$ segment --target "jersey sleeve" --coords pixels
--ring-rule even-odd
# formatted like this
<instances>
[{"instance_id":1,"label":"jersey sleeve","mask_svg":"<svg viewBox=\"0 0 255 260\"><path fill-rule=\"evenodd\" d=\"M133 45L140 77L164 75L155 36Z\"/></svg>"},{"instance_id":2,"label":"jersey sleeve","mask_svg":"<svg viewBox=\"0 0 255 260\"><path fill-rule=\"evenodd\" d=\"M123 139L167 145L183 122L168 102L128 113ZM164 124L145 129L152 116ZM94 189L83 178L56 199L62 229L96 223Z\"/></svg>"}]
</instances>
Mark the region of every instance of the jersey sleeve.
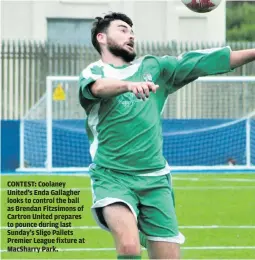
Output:
<instances>
[{"instance_id":1,"label":"jersey sleeve","mask_svg":"<svg viewBox=\"0 0 255 260\"><path fill-rule=\"evenodd\" d=\"M230 60L230 56L231 50L228 46L223 48L217 48L213 49L199 50L187 52L177 57L166 56L161 58L161 66L164 71L165 69L165 78L168 82L169 88L169 92L173 92L178 89L187 84L203 76L214 75L219 74L226 73L231 71Z\"/></svg>"},{"instance_id":2,"label":"jersey sleeve","mask_svg":"<svg viewBox=\"0 0 255 260\"><path fill-rule=\"evenodd\" d=\"M224 47L226 48L221 48L204 50L192 51L184 54L178 57L178 66L177 64L174 80L174 86L180 87L200 77L204 76L220 74L225 73L231 71L230 62L230 53L231 51L229 47Z\"/></svg>"},{"instance_id":3,"label":"jersey sleeve","mask_svg":"<svg viewBox=\"0 0 255 260\"><path fill-rule=\"evenodd\" d=\"M91 100L95 100L101 99L92 95L90 88L91 84L93 84L97 79L102 78L103 78L103 69L97 65L93 66L89 65L91 66L89 66L81 72L79 80L79 84L80 90L82 94L83 98Z\"/></svg>"}]
</instances>

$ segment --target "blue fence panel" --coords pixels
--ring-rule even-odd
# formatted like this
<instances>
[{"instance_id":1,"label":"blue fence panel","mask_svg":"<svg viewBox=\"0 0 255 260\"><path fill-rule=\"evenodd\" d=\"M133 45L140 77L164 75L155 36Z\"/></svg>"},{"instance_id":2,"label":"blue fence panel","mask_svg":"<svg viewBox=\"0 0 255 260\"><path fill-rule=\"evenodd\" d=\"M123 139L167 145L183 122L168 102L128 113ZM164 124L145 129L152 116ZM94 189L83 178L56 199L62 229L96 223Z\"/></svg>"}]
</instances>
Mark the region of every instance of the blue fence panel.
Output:
<instances>
[{"instance_id":1,"label":"blue fence panel","mask_svg":"<svg viewBox=\"0 0 255 260\"><path fill-rule=\"evenodd\" d=\"M1 120L1 172L4 171L12 171L19 167L19 153L20 149L19 142L19 120Z\"/></svg>"},{"instance_id":2,"label":"blue fence panel","mask_svg":"<svg viewBox=\"0 0 255 260\"><path fill-rule=\"evenodd\" d=\"M175 166L206 165L204 166L217 165L226 165L230 158L234 159L238 165L244 165L246 161L246 121L231 124L231 120L202 119L182 120L175 120L163 120L162 124L164 145L163 146L163 153L170 165ZM91 158L89 152L89 143L88 138L85 132L85 124L84 120L57 120L53 122L53 167L87 167L91 162ZM26 135L25 150L25 159L30 167L45 167L47 142L46 137L46 122L41 122L34 120L25 123L25 128L29 128ZM19 120L2 120L1 143L1 171L13 171L19 167L20 146L19 141L19 132L20 124ZM255 166L255 120L251 120L251 140L250 144L251 150L251 163ZM227 124L227 127L216 127L223 124ZM204 127L208 129L203 131Z\"/></svg>"}]
</instances>

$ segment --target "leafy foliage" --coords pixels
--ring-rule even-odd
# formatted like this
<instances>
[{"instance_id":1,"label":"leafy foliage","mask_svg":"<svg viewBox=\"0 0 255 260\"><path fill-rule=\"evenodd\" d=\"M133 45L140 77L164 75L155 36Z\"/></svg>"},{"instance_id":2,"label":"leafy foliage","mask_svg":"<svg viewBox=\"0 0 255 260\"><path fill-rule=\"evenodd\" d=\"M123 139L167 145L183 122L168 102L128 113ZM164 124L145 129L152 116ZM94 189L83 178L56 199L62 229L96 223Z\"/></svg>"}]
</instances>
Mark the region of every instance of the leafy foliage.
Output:
<instances>
[{"instance_id":1,"label":"leafy foliage","mask_svg":"<svg viewBox=\"0 0 255 260\"><path fill-rule=\"evenodd\" d=\"M226 32L228 41L255 41L255 2L245 1L228 1L226 4L226 16L227 14L226 20L227 30Z\"/></svg>"}]
</instances>

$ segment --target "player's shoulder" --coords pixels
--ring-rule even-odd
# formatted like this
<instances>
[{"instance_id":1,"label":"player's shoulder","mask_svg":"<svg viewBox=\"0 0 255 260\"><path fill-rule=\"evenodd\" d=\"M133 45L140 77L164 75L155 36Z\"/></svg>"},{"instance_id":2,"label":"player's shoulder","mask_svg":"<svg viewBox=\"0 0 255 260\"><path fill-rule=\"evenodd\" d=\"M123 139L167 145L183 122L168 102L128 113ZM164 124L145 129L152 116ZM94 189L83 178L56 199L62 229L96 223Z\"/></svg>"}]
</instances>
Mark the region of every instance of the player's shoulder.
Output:
<instances>
[{"instance_id":1,"label":"player's shoulder","mask_svg":"<svg viewBox=\"0 0 255 260\"><path fill-rule=\"evenodd\" d=\"M176 56L166 55L162 56L156 55L146 55L140 58L140 59L143 64L143 67L151 69L152 68L156 68L162 73L166 71L174 71L177 66L178 62L178 60Z\"/></svg>"},{"instance_id":2,"label":"player's shoulder","mask_svg":"<svg viewBox=\"0 0 255 260\"><path fill-rule=\"evenodd\" d=\"M145 55L135 60L133 63L134 64L136 63L137 64L139 63L145 65L156 65L160 66L160 63L165 59L163 58L168 56L160 56L148 54L149 55Z\"/></svg>"},{"instance_id":3,"label":"player's shoulder","mask_svg":"<svg viewBox=\"0 0 255 260\"><path fill-rule=\"evenodd\" d=\"M160 55L148 55L144 56L144 59L147 60L147 59L150 60L156 60L156 61L161 63L162 62L171 62L175 63L177 61L177 57L176 56L168 55L158 56Z\"/></svg>"},{"instance_id":4,"label":"player's shoulder","mask_svg":"<svg viewBox=\"0 0 255 260\"><path fill-rule=\"evenodd\" d=\"M148 55L145 55L135 60L136 61L132 63L139 63L151 61L152 63L152 61L156 61L161 57L154 55L150 54L146 54Z\"/></svg>"},{"instance_id":5,"label":"player's shoulder","mask_svg":"<svg viewBox=\"0 0 255 260\"><path fill-rule=\"evenodd\" d=\"M156 58L160 66L161 70L172 70L170 71L174 70L178 63L178 58L176 56L170 55L165 55L161 56L156 56Z\"/></svg>"},{"instance_id":6,"label":"player's shoulder","mask_svg":"<svg viewBox=\"0 0 255 260\"><path fill-rule=\"evenodd\" d=\"M81 71L80 76L80 77L87 78L91 77L93 75L100 75L100 77L103 73L102 68L103 64L101 60L96 61L91 63Z\"/></svg>"}]
</instances>

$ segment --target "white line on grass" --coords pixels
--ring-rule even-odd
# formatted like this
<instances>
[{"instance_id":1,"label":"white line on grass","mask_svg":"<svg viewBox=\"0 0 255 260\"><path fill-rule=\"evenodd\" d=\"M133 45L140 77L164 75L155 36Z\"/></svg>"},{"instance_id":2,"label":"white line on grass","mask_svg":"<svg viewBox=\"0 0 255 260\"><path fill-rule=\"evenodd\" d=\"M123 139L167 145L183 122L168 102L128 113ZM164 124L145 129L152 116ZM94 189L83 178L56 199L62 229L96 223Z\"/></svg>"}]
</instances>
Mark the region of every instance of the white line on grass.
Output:
<instances>
[{"instance_id":1,"label":"white line on grass","mask_svg":"<svg viewBox=\"0 0 255 260\"><path fill-rule=\"evenodd\" d=\"M255 178L251 179L234 178L232 178L234 179L230 178L215 178L211 180L221 181L232 182L255 182Z\"/></svg>"},{"instance_id":2,"label":"white line on grass","mask_svg":"<svg viewBox=\"0 0 255 260\"><path fill-rule=\"evenodd\" d=\"M220 225L206 225L208 226L202 225L198 225L200 226L179 226L180 229L255 229L255 225L242 225L238 226ZM53 227L21 227L17 228L11 227L6 227L6 226L0 228L2 230L13 229L17 230L24 229L56 229ZM59 229L89 229L87 230L102 229L98 226L74 226L72 227L62 227Z\"/></svg>"},{"instance_id":3,"label":"white line on grass","mask_svg":"<svg viewBox=\"0 0 255 260\"><path fill-rule=\"evenodd\" d=\"M178 180L197 181L207 181L205 182L212 181L217 181L236 182L255 182L255 178L231 178L231 174L229 178L206 178L209 177L205 174L204 173L203 178L197 177L176 177L178 176L172 174L173 181L174 180ZM3 173L0 175L7 177L28 176L29 174L29 177L33 176L47 176L56 177L61 176L61 177L65 176L69 177L72 176L86 177L86 178L90 177L90 174L86 173L38 173L34 174L21 172L22 173Z\"/></svg>"},{"instance_id":4,"label":"white line on grass","mask_svg":"<svg viewBox=\"0 0 255 260\"><path fill-rule=\"evenodd\" d=\"M204 246L198 247L198 246L196 247L181 247L182 250L225 250L234 249L238 250L249 249L255 249L255 246ZM65 249L59 249L59 251L115 251L115 248L67 248ZM144 247L143 250L146 250Z\"/></svg>"},{"instance_id":5,"label":"white line on grass","mask_svg":"<svg viewBox=\"0 0 255 260\"><path fill-rule=\"evenodd\" d=\"M1 175L7 177L5 176L11 177L24 176L28 177L44 176L48 176L52 177L63 176L71 177L76 176L89 178L90 176L90 174L85 172L85 173L72 172L68 173L61 173L57 172L47 173L41 173L21 172L20 173L16 172L14 173L1 173Z\"/></svg>"},{"instance_id":6,"label":"white line on grass","mask_svg":"<svg viewBox=\"0 0 255 260\"><path fill-rule=\"evenodd\" d=\"M255 246L199 246L195 246L193 247L181 247L181 250L254 250L255 248ZM94 252L99 251L115 251L115 248L58 248L58 251L73 251L71 252L78 251L78 252L85 251L90 251ZM8 251L6 250L0 250L1 253L6 252ZM146 250L144 247L142 250Z\"/></svg>"},{"instance_id":7,"label":"white line on grass","mask_svg":"<svg viewBox=\"0 0 255 260\"><path fill-rule=\"evenodd\" d=\"M215 178L206 178L206 175L205 178L193 177L176 177L172 176L173 180L182 181L182 180L185 181L185 180L190 181L204 181L206 182L211 181L215 181L238 182L255 182L255 178L246 179L246 178Z\"/></svg>"},{"instance_id":8,"label":"white line on grass","mask_svg":"<svg viewBox=\"0 0 255 260\"><path fill-rule=\"evenodd\" d=\"M175 180L182 180L195 181L199 181L200 179L201 178L193 177L178 177L172 176L172 179Z\"/></svg>"},{"instance_id":9,"label":"white line on grass","mask_svg":"<svg viewBox=\"0 0 255 260\"><path fill-rule=\"evenodd\" d=\"M173 189L176 190L198 190L196 191L203 190L238 190L251 189L255 189L255 185L253 186L178 186L173 186Z\"/></svg>"},{"instance_id":10,"label":"white line on grass","mask_svg":"<svg viewBox=\"0 0 255 260\"><path fill-rule=\"evenodd\" d=\"M203 246L199 247L183 247L180 249L189 250L229 250L231 249L236 250L242 250L253 249L251 250L255 249L255 246Z\"/></svg>"},{"instance_id":11,"label":"white line on grass","mask_svg":"<svg viewBox=\"0 0 255 260\"><path fill-rule=\"evenodd\" d=\"M208 226L179 226L180 229L255 229L255 225L241 226L229 226L225 225L227 226L221 225L223 226L217 225L212 225Z\"/></svg>"}]
</instances>

